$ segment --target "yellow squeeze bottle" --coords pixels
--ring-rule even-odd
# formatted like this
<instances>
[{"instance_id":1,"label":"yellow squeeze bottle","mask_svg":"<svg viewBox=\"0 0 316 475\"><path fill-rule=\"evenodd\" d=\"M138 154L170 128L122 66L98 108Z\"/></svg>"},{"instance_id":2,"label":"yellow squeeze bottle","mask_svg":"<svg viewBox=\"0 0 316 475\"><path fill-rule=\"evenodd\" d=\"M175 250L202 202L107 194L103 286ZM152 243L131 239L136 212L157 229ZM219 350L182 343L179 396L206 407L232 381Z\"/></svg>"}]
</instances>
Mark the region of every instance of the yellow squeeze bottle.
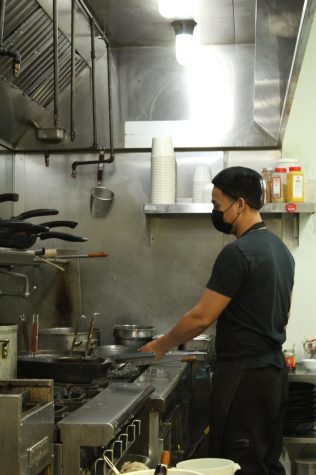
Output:
<instances>
[{"instance_id":1,"label":"yellow squeeze bottle","mask_svg":"<svg viewBox=\"0 0 316 475\"><path fill-rule=\"evenodd\" d=\"M301 166L297 166L293 167L289 167L289 171L287 175L287 202L304 202L304 174L301 170Z\"/></svg>"}]
</instances>

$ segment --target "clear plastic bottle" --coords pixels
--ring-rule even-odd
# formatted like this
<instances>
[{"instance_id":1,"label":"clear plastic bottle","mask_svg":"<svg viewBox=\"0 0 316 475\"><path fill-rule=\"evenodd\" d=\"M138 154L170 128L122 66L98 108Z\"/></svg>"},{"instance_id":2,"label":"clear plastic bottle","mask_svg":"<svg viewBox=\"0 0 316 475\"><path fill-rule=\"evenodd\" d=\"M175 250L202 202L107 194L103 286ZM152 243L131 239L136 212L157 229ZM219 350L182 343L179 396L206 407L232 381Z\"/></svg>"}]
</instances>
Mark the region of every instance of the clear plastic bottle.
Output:
<instances>
[{"instance_id":1,"label":"clear plastic bottle","mask_svg":"<svg viewBox=\"0 0 316 475\"><path fill-rule=\"evenodd\" d=\"M265 187L264 199L264 203L271 203L272 199L271 188L272 184L272 180L273 168L266 167L265 169L264 167L261 174L264 181Z\"/></svg>"},{"instance_id":2,"label":"clear plastic bottle","mask_svg":"<svg viewBox=\"0 0 316 475\"><path fill-rule=\"evenodd\" d=\"M287 168L282 168L276 167L272 175L271 196L271 201L274 202L285 202L286 200L287 172Z\"/></svg>"},{"instance_id":3,"label":"clear plastic bottle","mask_svg":"<svg viewBox=\"0 0 316 475\"><path fill-rule=\"evenodd\" d=\"M304 174L301 170L301 166L297 166L293 167L289 167L289 171L287 175L287 201L292 202L304 202Z\"/></svg>"}]
</instances>

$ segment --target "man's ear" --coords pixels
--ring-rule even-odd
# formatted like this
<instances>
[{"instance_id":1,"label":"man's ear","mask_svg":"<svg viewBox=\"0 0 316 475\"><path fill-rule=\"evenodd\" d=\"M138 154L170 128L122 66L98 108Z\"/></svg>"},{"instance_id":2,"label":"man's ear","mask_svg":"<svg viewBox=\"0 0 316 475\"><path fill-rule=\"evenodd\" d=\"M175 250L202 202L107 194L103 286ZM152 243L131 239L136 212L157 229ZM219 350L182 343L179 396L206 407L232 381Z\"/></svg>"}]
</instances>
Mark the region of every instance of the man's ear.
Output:
<instances>
[{"instance_id":1,"label":"man's ear","mask_svg":"<svg viewBox=\"0 0 316 475\"><path fill-rule=\"evenodd\" d=\"M239 207L241 211L244 211L246 206L247 206L247 204L244 198L240 197L239 196L238 201Z\"/></svg>"}]
</instances>

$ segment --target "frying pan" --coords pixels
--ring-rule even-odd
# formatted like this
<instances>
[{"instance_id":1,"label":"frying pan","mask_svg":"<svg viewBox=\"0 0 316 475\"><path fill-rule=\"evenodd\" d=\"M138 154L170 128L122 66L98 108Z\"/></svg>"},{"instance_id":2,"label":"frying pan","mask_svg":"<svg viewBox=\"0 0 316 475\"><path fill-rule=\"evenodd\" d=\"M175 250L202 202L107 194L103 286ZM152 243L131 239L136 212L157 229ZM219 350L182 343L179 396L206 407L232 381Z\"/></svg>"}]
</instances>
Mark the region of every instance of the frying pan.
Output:
<instances>
[{"instance_id":1,"label":"frying pan","mask_svg":"<svg viewBox=\"0 0 316 475\"><path fill-rule=\"evenodd\" d=\"M29 248L35 244L37 238L40 238L42 240L46 240L51 238L55 238L71 242L86 242L87 238L66 233L54 232L49 232L49 228L43 226L37 225L33 225L29 224L26 226L32 226L29 228L24 228L21 226L19 226L27 223L18 223L18 226L12 226L12 231L9 233L7 232L1 235L1 226L0 229L0 247L14 248L23 250ZM16 222L11 222L15 225L17 224ZM3 229L9 229L4 227Z\"/></svg>"}]
</instances>

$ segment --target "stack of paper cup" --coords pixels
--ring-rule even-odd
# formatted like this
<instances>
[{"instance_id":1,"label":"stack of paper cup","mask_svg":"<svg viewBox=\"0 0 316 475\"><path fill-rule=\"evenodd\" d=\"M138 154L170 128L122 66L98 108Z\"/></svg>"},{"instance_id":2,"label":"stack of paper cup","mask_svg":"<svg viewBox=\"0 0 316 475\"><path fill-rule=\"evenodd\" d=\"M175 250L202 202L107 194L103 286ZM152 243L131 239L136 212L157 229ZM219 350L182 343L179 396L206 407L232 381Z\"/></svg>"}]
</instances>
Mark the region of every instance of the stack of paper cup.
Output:
<instances>
[{"instance_id":1,"label":"stack of paper cup","mask_svg":"<svg viewBox=\"0 0 316 475\"><path fill-rule=\"evenodd\" d=\"M176 162L171 137L158 137L152 139L151 171L151 202L157 204L171 204L176 202Z\"/></svg>"},{"instance_id":2,"label":"stack of paper cup","mask_svg":"<svg viewBox=\"0 0 316 475\"><path fill-rule=\"evenodd\" d=\"M211 184L212 177L210 168L204 164L196 166L194 171L193 182L192 199L193 203L199 203L203 202L203 191L207 185Z\"/></svg>"}]
</instances>

